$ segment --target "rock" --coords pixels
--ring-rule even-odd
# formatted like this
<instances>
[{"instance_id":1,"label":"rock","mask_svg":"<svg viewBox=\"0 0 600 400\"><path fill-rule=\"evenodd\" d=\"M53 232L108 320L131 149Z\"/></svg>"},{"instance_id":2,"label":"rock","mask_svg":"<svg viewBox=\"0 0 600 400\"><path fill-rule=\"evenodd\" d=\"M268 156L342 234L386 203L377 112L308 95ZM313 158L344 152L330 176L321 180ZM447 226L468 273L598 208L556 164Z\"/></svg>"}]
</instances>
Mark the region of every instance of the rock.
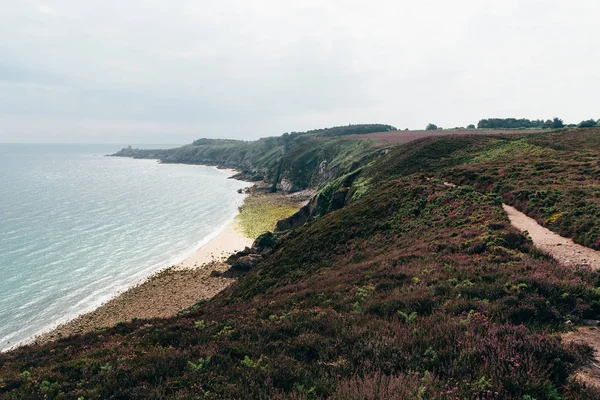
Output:
<instances>
[{"instance_id":1,"label":"rock","mask_svg":"<svg viewBox=\"0 0 600 400\"><path fill-rule=\"evenodd\" d=\"M600 323L600 321L596 320L592 320L586 319L582 321L584 325L589 326L598 326Z\"/></svg>"},{"instance_id":2,"label":"rock","mask_svg":"<svg viewBox=\"0 0 600 400\"><path fill-rule=\"evenodd\" d=\"M253 250L247 247L245 249L241 251L231 255L226 261L227 264L231 265L238 261L241 258L248 255L253 253Z\"/></svg>"},{"instance_id":3,"label":"rock","mask_svg":"<svg viewBox=\"0 0 600 400\"><path fill-rule=\"evenodd\" d=\"M237 272L247 272L251 270L259 261L263 259L262 255L256 254L249 254L249 255L241 257L234 263L231 265L230 270Z\"/></svg>"},{"instance_id":4,"label":"rock","mask_svg":"<svg viewBox=\"0 0 600 400\"><path fill-rule=\"evenodd\" d=\"M288 193L293 191L294 187L293 183L289 180L285 178L282 178L280 182L282 190L285 192L289 192Z\"/></svg>"},{"instance_id":5,"label":"rock","mask_svg":"<svg viewBox=\"0 0 600 400\"><path fill-rule=\"evenodd\" d=\"M266 232L258 236L253 245L253 247L257 247L257 252L261 252L266 248L271 248L275 245L277 241L277 237L274 233L270 232Z\"/></svg>"},{"instance_id":6,"label":"rock","mask_svg":"<svg viewBox=\"0 0 600 400\"><path fill-rule=\"evenodd\" d=\"M273 252L273 249L271 247L267 247L261 250L260 255L264 257L268 255Z\"/></svg>"},{"instance_id":7,"label":"rock","mask_svg":"<svg viewBox=\"0 0 600 400\"><path fill-rule=\"evenodd\" d=\"M312 203L310 203L301 208L300 210L291 216L282 220L278 221L275 229L277 232L286 231L300 226L306 223L311 217L314 212Z\"/></svg>"}]
</instances>

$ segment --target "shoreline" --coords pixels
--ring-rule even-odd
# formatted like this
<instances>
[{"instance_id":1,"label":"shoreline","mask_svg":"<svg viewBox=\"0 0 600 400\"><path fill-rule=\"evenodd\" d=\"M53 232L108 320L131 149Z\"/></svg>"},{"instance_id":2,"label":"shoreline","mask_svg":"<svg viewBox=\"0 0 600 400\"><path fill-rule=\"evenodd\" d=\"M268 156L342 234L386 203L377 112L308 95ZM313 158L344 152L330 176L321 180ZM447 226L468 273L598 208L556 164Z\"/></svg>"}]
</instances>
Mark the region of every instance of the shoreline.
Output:
<instances>
[{"instance_id":1,"label":"shoreline","mask_svg":"<svg viewBox=\"0 0 600 400\"><path fill-rule=\"evenodd\" d=\"M214 237L182 261L159 271L149 276L140 283L131 287L89 312L80 315L69 321L6 350L10 351L27 344L42 344L75 334L81 334L104 329L122 322L129 322L135 319L162 318L172 316L182 310L192 306L201 300L212 297L229 285L235 279L219 276L213 276L212 271L223 272L230 267L223 262L230 255L252 245L253 241L242 234L236 214L225 228Z\"/></svg>"},{"instance_id":2,"label":"shoreline","mask_svg":"<svg viewBox=\"0 0 600 400\"><path fill-rule=\"evenodd\" d=\"M237 279L223 274L231 267L225 262L229 256L252 246L256 238L249 238L255 234L248 231L248 224L264 223L264 219L271 220L273 226L267 230L272 230L279 219L261 209L260 221L253 219L249 221L245 211L239 212L246 206L257 211L257 202L265 193L251 190L243 199L241 207L226 223L201 240L196 249L171 262L150 275L138 281L89 311L84 311L63 323L59 322L43 331L0 352L8 352L27 345L40 345L70 336L103 330L121 323L129 322L135 319L146 319L171 317L203 300L213 297ZM266 202L268 207L279 206L292 207L294 213L305 205L312 192L307 191L300 196L287 194L266 195L274 200ZM239 171L212 166L217 170L231 177Z\"/></svg>"},{"instance_id":3,"label":"shoreline","mask_svg":"<svg viewBox=\"0 0 600 400\"><path fill-rule=\"evenodd\" d=\"M221 226L201 240L191 252L189 250L144 278L140 279L93 308L76 315L65 322L58 322L50 326L43 331L10 347L0 351L7 352L31 344L41 344L75 334L85 333L115 325L120 322L128 322L137 318L158 318L171 316L181 310L192 306L200 300L212 297L231 283L232 279L210 276L211 271L223 272L229 267L222 264L223 258L252 245L254 240L244 236L238 221L239 210ZM212 166L216 170L231 178L240 171ZM164 295L166 290L172 290L168 296ZM158 305L157 307L149 307L150 304ZM240 202L243 204L247 196Z\"/></svg>"}]
</instances>

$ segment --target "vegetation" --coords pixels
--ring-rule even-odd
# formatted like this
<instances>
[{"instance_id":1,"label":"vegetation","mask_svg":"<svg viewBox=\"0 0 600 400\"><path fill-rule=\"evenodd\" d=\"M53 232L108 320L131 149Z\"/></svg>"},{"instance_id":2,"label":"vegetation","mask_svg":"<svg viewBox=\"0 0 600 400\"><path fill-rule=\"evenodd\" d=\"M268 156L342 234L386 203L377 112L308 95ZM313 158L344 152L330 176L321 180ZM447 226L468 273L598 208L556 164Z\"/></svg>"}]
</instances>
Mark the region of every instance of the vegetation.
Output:
<instances>
[{"instance_id":1,"label":"vegetation","mask_svg":"<svg viewBox=\"0 0 600 400\"><path fill-rule=\"evenodd\" d=\"M561 134L544 134L529 136L519 139L504 139L490 145L489 150L476 155L471 162L453 168L439 175L450 181L460 184L468 184L485 193L495 193L503 197L505 202L514 206L534 218L541 224L563 236L574 239L578 243L596 249L600 249L600 192L598 155L600 151L600 129L592 129L583 131L573 131Z\"/></svg>"},{"instance_id":2,"label":"vegetation","mask_svg":"<svg viewBox=\"0 0 600 400\"><path fill-rule=\"evenodd\" d=\"M504 118L491 118L489 119L483 119L479 121L478 126L479 129L556 129L563 128L564 124L562 120L558 118L554 118L553 120L532 120L526 119Z\"/></svg>"},{"instance_id":3,"label":"vegetation","mask_svg":"<svg viewBox=\"0 0 600 400\"><path fill-rule=\"evenodd\" d=\"M315 186L315 171L326 170L323 160L333 165L312 202L301 213L309 222L277 236L273 250L248 273L218 295L173 318L138 321L44 345L28 346L0 356L0 397L4 399L65 398L172 398L411 399L597 399L600 394L568 378L592 357L588 346L562 343L559 334L571 328L564 322L600 318L600 272L588 268L564 268L532 247L529 238L511 226L500 204L511 203L553 229L593 247L598 228L600 128L522 135L458 135L420 139L388 150L357 140L310 138L285 147L285 155L295 162L280 162L280 174Z\"/></svg>"},{"instance_id":4,"label":"vegetation","mask_svg":"<svg viewBox=\"0 0 600 400\"><path fill-rule=\"evenodd\" d=\"M500 195L504 202L514 206L550 229L583 245L600 250L600 165L597 160L600 153L600 128L592 129L517 135L494 136L474 135L432 137L414 141L390 151L381 162L369 164L352 175L352 179L345 182L340 179L329 184L314 201L319 204L319 215L339 208L348 202L359 198L390 177L420 173L459 185L470 185L482 193ZM330 199L337 199L333 204Z\"/></svg>"},{"instance_id":5,"label":"vegetation","mask_svg":"<svg viewBox=\"0 0 600 400\"><path fill-rule=\"evenodd\" d=\"M581 122L577 125L580 128L587 128L596 127L598 122L592 119L591 119L589 120L585 120Z\"/></svg>"},{"instance_id":6,"label":"vegetation","mask_svg":"<svg viewBox=\"0 0 600 400\"><path fill-rule=\"evenodd\" d=\"M363 124L359 125L352 125L321 129L313 130L302 133L292 132L291 135L312 135L322 137L334 137L352 135L367 134L394 131L398 129L390 125L378 124Z\"/></svg>"},{"instance_id":7,"label":"vegetation","mask_svg":"<svg viewBox=\"0 0 600 400\"><path fill-rule=\"evenodd\" d=\"M590 355L585 346L563 346L553 332L564 328L564 321L597 316L600 298L596 288L600 278L596 272L564 269L533 250L527 239L511 228L497 198L465 188L450 189L438 182L425 182L416 177L392 180L362 199L297 230L281 241L272 255L230 288L191 313L164 320L138 321L101 332L66 339L54 344L20 349L0 357L3 380L3 398L38 398L46 393L55 398L318 398L329 397L342 399L387 398L401 394L406 398L485 398L520 399L527 395L536 398L592 398L592 394L568 380L568 375Z\"/></svg>"},{"instance_id":8,"label":"vegetation","mask_svg":"<svg viewBox=\"0 0 600 400\"><path fill-rule=\"evenodd\" d=\"M264 194L255 194L246 198L246 200L240 208L240 212L237 217L244 235L249 238L256 238L263 233L274 230L278 221L289 217L297 211L299 205L295 202L283 196L272 196Z\"/></svg>"},{"instance_id":9,"label":"vegetation","mask_svg":"<svg viewBox=\"0 0 600 400\"><path fill-rule=\"evenodd\" d=\"M166 163L204 164L237 169L243 171L240 177L252 181L264 181L273 185L274 189L283 189L287 191L297 191L316 186L332 178L349 172L368 159L376 158L383 151L380 143L366 139L347 140L348 135L369 134L395 130L394 126L377 124L353 125L300 132L287 133L278 137L271 137L249 142L234 140L208 139L199 139L189 145L167 150L143 150L126 148L114 155L138 158L155 158Z\"/></svg>"},{"instance_id":10,"label":"vegetation","mask_svg":"<svg viewBox=\"0 0 600 400\"><path fill-rule=\"evenodd\" d=\"M425 130L429 131L432 130L437 130L439 129L437 125L430 123L429 123L426 128Z\"/></svg>"}]
</instances>

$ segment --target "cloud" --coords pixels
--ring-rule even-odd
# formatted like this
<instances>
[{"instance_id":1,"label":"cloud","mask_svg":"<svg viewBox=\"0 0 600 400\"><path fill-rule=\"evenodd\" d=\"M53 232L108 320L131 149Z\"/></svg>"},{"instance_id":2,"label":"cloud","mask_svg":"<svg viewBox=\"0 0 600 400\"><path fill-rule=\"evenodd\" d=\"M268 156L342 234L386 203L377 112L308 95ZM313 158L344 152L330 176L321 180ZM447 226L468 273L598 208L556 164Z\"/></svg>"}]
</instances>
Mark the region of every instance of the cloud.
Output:
<instances>
[{"instance_id":1,"label":"cloud","mask_svg":"<svg viewBox=\"0 0 600 400\"><path fill-rule=\"evenodd\" d=\"M48 7L44 6L41 6L37 8L40 13L47 14L52 14L54 13L52 9Z\"/></svg>"},{"instance_id":2,"label":"cloud","mask_svg":"<svg viewBox=\"0 0 600 400\"><path fill-rule=\"evenodd\" d=\"M0 141L38 141L47 133L53 140L83 142L101 139L118 143L130 128L139 142L164 142L161 132L170 131L168 142L185 142L207 134L248 139L331 125L364 122L386 122L400 127L421 128L430 121L446 127L476 123L481 117L504 116L539 118L561 117L575 122L595 113L593 94L600 86L595 50L600 43L595 18L600 7L594 0L552 1L527 0L389 1L306 1L293 3L270 0L177 1L153 0L82 2L73 0L27 1L5 4L0 21L0 124ZM94 136L93 124L103 127L103 137Z\"/></svg>"}]
</instances>

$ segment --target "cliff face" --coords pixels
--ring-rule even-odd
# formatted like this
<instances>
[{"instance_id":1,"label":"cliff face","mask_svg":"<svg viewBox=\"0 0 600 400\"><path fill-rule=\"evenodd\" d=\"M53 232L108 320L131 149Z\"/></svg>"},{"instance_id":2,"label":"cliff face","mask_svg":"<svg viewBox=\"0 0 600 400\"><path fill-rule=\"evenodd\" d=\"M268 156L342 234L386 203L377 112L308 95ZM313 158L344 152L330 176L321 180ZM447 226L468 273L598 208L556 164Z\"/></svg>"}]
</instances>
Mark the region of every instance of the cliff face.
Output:
<instances>
[{"instance_id":1,"label":"cliff face","mask_svg":"<svg viewBox=\"0 0 600 400\"><path fill-rule=\"evenodd\" d=\"M200 139L191 144L179 148L163 150L146 150L127 148L118 152L113 156L157 159L165 163L177 163L211 165L240 170L241 174L237 178L253 181L261 181L277 190L292 192L317 187L332 179L347 173L383 154L383 145L372 140L352 138L342 132L378 132L394 128L386 125L357 125L353 126L298 133L286 134L280 137L272 137L250 142L228 140Z\"/></svg>"}]
</instances>

